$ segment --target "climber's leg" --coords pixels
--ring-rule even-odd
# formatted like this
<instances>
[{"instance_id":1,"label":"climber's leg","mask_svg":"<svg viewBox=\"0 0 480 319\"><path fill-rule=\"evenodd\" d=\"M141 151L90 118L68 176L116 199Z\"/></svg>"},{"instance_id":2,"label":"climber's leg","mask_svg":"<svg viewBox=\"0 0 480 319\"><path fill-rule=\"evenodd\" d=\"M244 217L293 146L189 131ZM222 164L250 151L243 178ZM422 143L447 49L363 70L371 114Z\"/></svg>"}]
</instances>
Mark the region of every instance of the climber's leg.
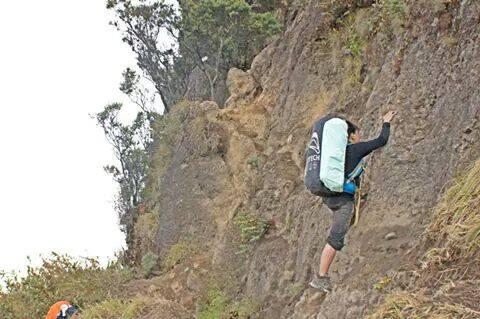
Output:
<instances>
[{"instance_id":1,"label":"climber's leg","mask_svg":"<svg viewBox=\"0 0 480 319\"><path fill-rule=\"evenodd\" d=\"M327 205L333 212L332 221L332 225L327 239L327 243L323 249L320 262L319 277L315 275L313 280L309 283L311 287L317 288L327 292L331 291L331 285L328 273L330 267L333 262L337 251L342 249L344 245L344 239L349 228L351 219L354 211L354 200L347 198L339 198L329 201L325 201Z\"/></svg>"},{"instance_id":2,"label":"climber's leg","mask_svg":"<svg viewBox=\"0 0 480 319\"><path fill-rule=\"evenodd\" d=\"M329 244L327 243L324 248L321 256L320 267L319 275L322 276L327 276L330 266L332 263L336 254L336 250Z\"/></svg>"}]
</instances>

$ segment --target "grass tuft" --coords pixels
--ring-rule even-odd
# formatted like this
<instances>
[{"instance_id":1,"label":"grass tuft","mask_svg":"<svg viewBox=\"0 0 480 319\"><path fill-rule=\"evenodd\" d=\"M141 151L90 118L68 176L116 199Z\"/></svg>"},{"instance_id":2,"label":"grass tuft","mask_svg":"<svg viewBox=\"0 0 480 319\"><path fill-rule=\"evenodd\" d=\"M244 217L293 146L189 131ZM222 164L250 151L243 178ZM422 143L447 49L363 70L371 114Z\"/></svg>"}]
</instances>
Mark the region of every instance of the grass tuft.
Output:
<instances>
[{"instance_id":1,"label":"grass tuft","mask_svg":"<svg viewBox=\"0 0 480 319\"><path fill-rule=\"evenodd\" d=\"M52 256L44 259L40 266L29 266L26 274L22 276L16 273L10 274L0 273L0 280L5 283L5 289L0 291L0 318L5 319L28 318L43 318L51 305L59 300L67 300L83 308L90 305L103 301L108 298L115 298L122 294L123 285L133 278L133 272L117 264L112 264L103 268L96 259L75 259L66 255L52 254Z\"/></svg>"},{"instance_id":2,"label":"grass tuft","mask_svg":"<svg viewBox=\"0 0 480 319\"><path fill-rule=\"evenodd\" d=\"M476 257L477 259L480 245L480 162L479 160L467 174L459 178L446 194L435 213L433 220L427 230L427 237L435 241L440 245L437 249L446 250L448 254L449 261L459 258L468 259Z\"/></svg>"},{"instance_id":3,"label":"grass tuft","mask_svg":"<svg viewBox=\"0 0 480 319\"><path fill-rule=\"evenodd\" d=\"M198 247L193 240L189 239L184 239L175 244L170 248L169 252L165 258L163 262L163 267L168 270L172 268L176 265L181 263L193 255L198 251Z\"/></svg>"},{"instance_id":4,"label":"grass tuft","mask_svg":"<svg viewBox=\"0 0 480 319\"><path fill-rule=\"evenodd\" d=\"M443 302L436 302L432 299L420 293L416 294L412 293L398 293L389 296L383 305L373 314L366 317L369 319L404 319L408 318L417 319L429 318L434 319L446 319L450 318L461 319L470 319L479 318L480 313L472 309L459 304Z\"/></svg>"},{"instance_id":5,"label":"grass tuft","mask_svg":"<svg viewBox=\"0 0 480 319\"><path fill-rule=\"evenodd\" d=\"M152 273L154 271L158 264L159 257L158 255L154 253L149 251L142 257L141 264L142 275L146 278L148 278Z\"/></svg>"},{"instance_id":6,"label":"grass tuft","mask_svg":"<svg viewBox=\"0 0 480 319\"><path fill-rule=\"evenodd\" d=\"M239 213L234 219L234 224L240 232L241 243L239 251L236 253L240 254L244 253L248 251L249 244L259 240L263 237L268 230L269 226L268 222L255 215L251 214L243 213Z\"/></svg>"},{"instance_id":7,"label":"grass tuft","mask_svg":"<svg viewBox=\"0 0 480 319\"><path fill-rule=\"evenodd\" d=\"M480 247L480 161L479 159L467 173L456 179L454 184L445 194L443 200L439 203L426 233L427 238L433 243L433 247L427 251L422 260L422 268L419 274L419 278L410 292L397 293L389 295L383 304L368 318L373 319L434 318L441 319L445 318L467 319L480 318L480 311L478 311L478 300L480 300L479 279Z\"/></svg>"},{"instance_id":8,"label":"grass tuft","mask_svg":"<svg viewBox=\"0 0 480 319\"><path fill-rule=\"evenodd\" d=\"M82 317L85 319L115 319L119 318L126 319L135 319L142 310L145 305L147 305L147 301L141 298L137 298L131 301L125 301L117 299L111 299L97 304L85 310Z\"/></svg>"}]
</instances>

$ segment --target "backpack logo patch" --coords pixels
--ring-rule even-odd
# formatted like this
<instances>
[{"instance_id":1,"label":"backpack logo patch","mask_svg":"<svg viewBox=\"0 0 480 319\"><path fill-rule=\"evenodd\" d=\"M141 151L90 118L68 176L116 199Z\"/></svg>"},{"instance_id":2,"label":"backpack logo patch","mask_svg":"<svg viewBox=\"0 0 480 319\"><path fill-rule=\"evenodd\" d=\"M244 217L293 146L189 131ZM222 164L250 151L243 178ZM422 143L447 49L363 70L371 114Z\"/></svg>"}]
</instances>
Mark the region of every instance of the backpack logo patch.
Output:
<instances>
[{"instance_id":1,"label":"backpack logo patch","mask_svg":"<svg viewBox=\"0 0 480 319\"><path fill-rule=\"evenodd\" d=\"M311 141L310 142L309 149L312 149L315 153L315 154L319 155L320 153L320 146L318 134L315 131L312 135Z\"/></svg>"}]
</instances>

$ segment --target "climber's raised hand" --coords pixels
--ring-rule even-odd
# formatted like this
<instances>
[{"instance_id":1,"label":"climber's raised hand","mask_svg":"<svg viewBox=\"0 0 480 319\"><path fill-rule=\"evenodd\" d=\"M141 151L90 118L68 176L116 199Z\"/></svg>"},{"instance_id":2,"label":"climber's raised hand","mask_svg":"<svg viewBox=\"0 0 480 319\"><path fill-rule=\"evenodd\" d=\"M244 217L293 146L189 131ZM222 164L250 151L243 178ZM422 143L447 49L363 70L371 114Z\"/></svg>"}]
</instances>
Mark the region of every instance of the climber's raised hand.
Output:
<instances>
[{"instance_id":1,"label":"climber's raised hand","mask_svg":"<svg viewBox=\"0 0 480 319\"><path fill-rule=\"evenodd\" d=\"M383 116L383 121L387 123L389 123L393 120L394 116L398 113L395 111L390 111Z\"/></svg>"}]
</instances>

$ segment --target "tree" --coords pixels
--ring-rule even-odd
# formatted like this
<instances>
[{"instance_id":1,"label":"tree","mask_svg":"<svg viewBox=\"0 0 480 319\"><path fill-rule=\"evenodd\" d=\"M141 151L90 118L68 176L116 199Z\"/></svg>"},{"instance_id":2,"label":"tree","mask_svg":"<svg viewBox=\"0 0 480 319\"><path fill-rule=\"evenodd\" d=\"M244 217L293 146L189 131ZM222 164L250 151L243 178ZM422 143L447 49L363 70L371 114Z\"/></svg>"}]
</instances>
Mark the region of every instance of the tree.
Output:
<instances>
[{"instance_id":1,"label":"tree","mask_svg":"<svg viewBox=\"0 0 480 319\"><path fill-rule=\"evenodd\" d=\"M165 112L169 112L171 106L183 96L186 90L187 74L179 56L177 55L173 39L177 37L178 26L180 18L173 5L167 4L164 0L156 1L139 0L134 2L130 0L107 0L107 8L115 11L117 19L111 22L123 35L123 41L127 43L136 54L139 68L144 72L146 77L153 83L164 105ZM172 39L172 45L161 48L160 37Z\"/></svg>"},{"instance_id":2,"label":"tree","mask_svg":"<svg viewBox=\"0 0 480 319\"><path fill-rule=\"evenodd\" d=\"M244 0L206 0L200 1L184 0L180 2L181 6L182 18L178 34L179 48L180 53L189 56L193 64L199 68L208 80L210 89L210 98L214 100L215 89L219 81L223 79L230 68L235 67L246 69L253 58L264 46L267 39L280 30L280 25L271 13L255 13Z\"/></svg>"},{"instance_id":3,"label":"tree","mask_svg":"<svg viewBox=\"0 0 480 319\"><path fill-rule=\"evenodd\" d=\"M119 121L118 116L122 108L122 104L118 103L108 105L102 112L95 115L96 122L103 130L107 140L112 146L119 165L109 165L104 167L105 171L111 174L120 187L119 196L116 205L120 218L120 222L127 234L127 243L130 237L135 216L135 209L142 199L142 194L145 184L145 180L148 168L148 152L151 142L151 134L149 122L144 112L139 112L131 125L124 125Z\"/></svg>"},{"instance_id":4,"label":"tree","mask_svg":"<svg viewBox=\"0 0 480 319\"><path fill-rule=\"evenodd\" d=\"M155 107L157 98L156 100L157 95L146 87L140 84L140 77L135 70L128 68L122 73L123 80L120 84L119 90L128 96L133 103L139 107L142 112L146 115L147 119L152 123L159 115Z\"/></svg>"},{"instance_id":5,"label":"tree","mask_svg":"<svg viewBox=\"0 0 480 319\"><path fill-rule=\"evenodd\" d=\"M108 0L106 7L116 12L116 20L111 23L123 34L123 39L132 49L136 53L138 66L155 86L167 113L172 105L181 99L187 91L188 79L193 70L198 67L208 83L208 95L211 100L215 100L215 93L219 83L224 80L229 69L235 67L246 70L254 56L265 46L267 39L280 30L280 25L271 13L255 13L250 5L243 0L179 0L180 10L162 0ZM167 45L159 43L160 39L171 39L171 44Z\"/></svg>"}]
</instances>

